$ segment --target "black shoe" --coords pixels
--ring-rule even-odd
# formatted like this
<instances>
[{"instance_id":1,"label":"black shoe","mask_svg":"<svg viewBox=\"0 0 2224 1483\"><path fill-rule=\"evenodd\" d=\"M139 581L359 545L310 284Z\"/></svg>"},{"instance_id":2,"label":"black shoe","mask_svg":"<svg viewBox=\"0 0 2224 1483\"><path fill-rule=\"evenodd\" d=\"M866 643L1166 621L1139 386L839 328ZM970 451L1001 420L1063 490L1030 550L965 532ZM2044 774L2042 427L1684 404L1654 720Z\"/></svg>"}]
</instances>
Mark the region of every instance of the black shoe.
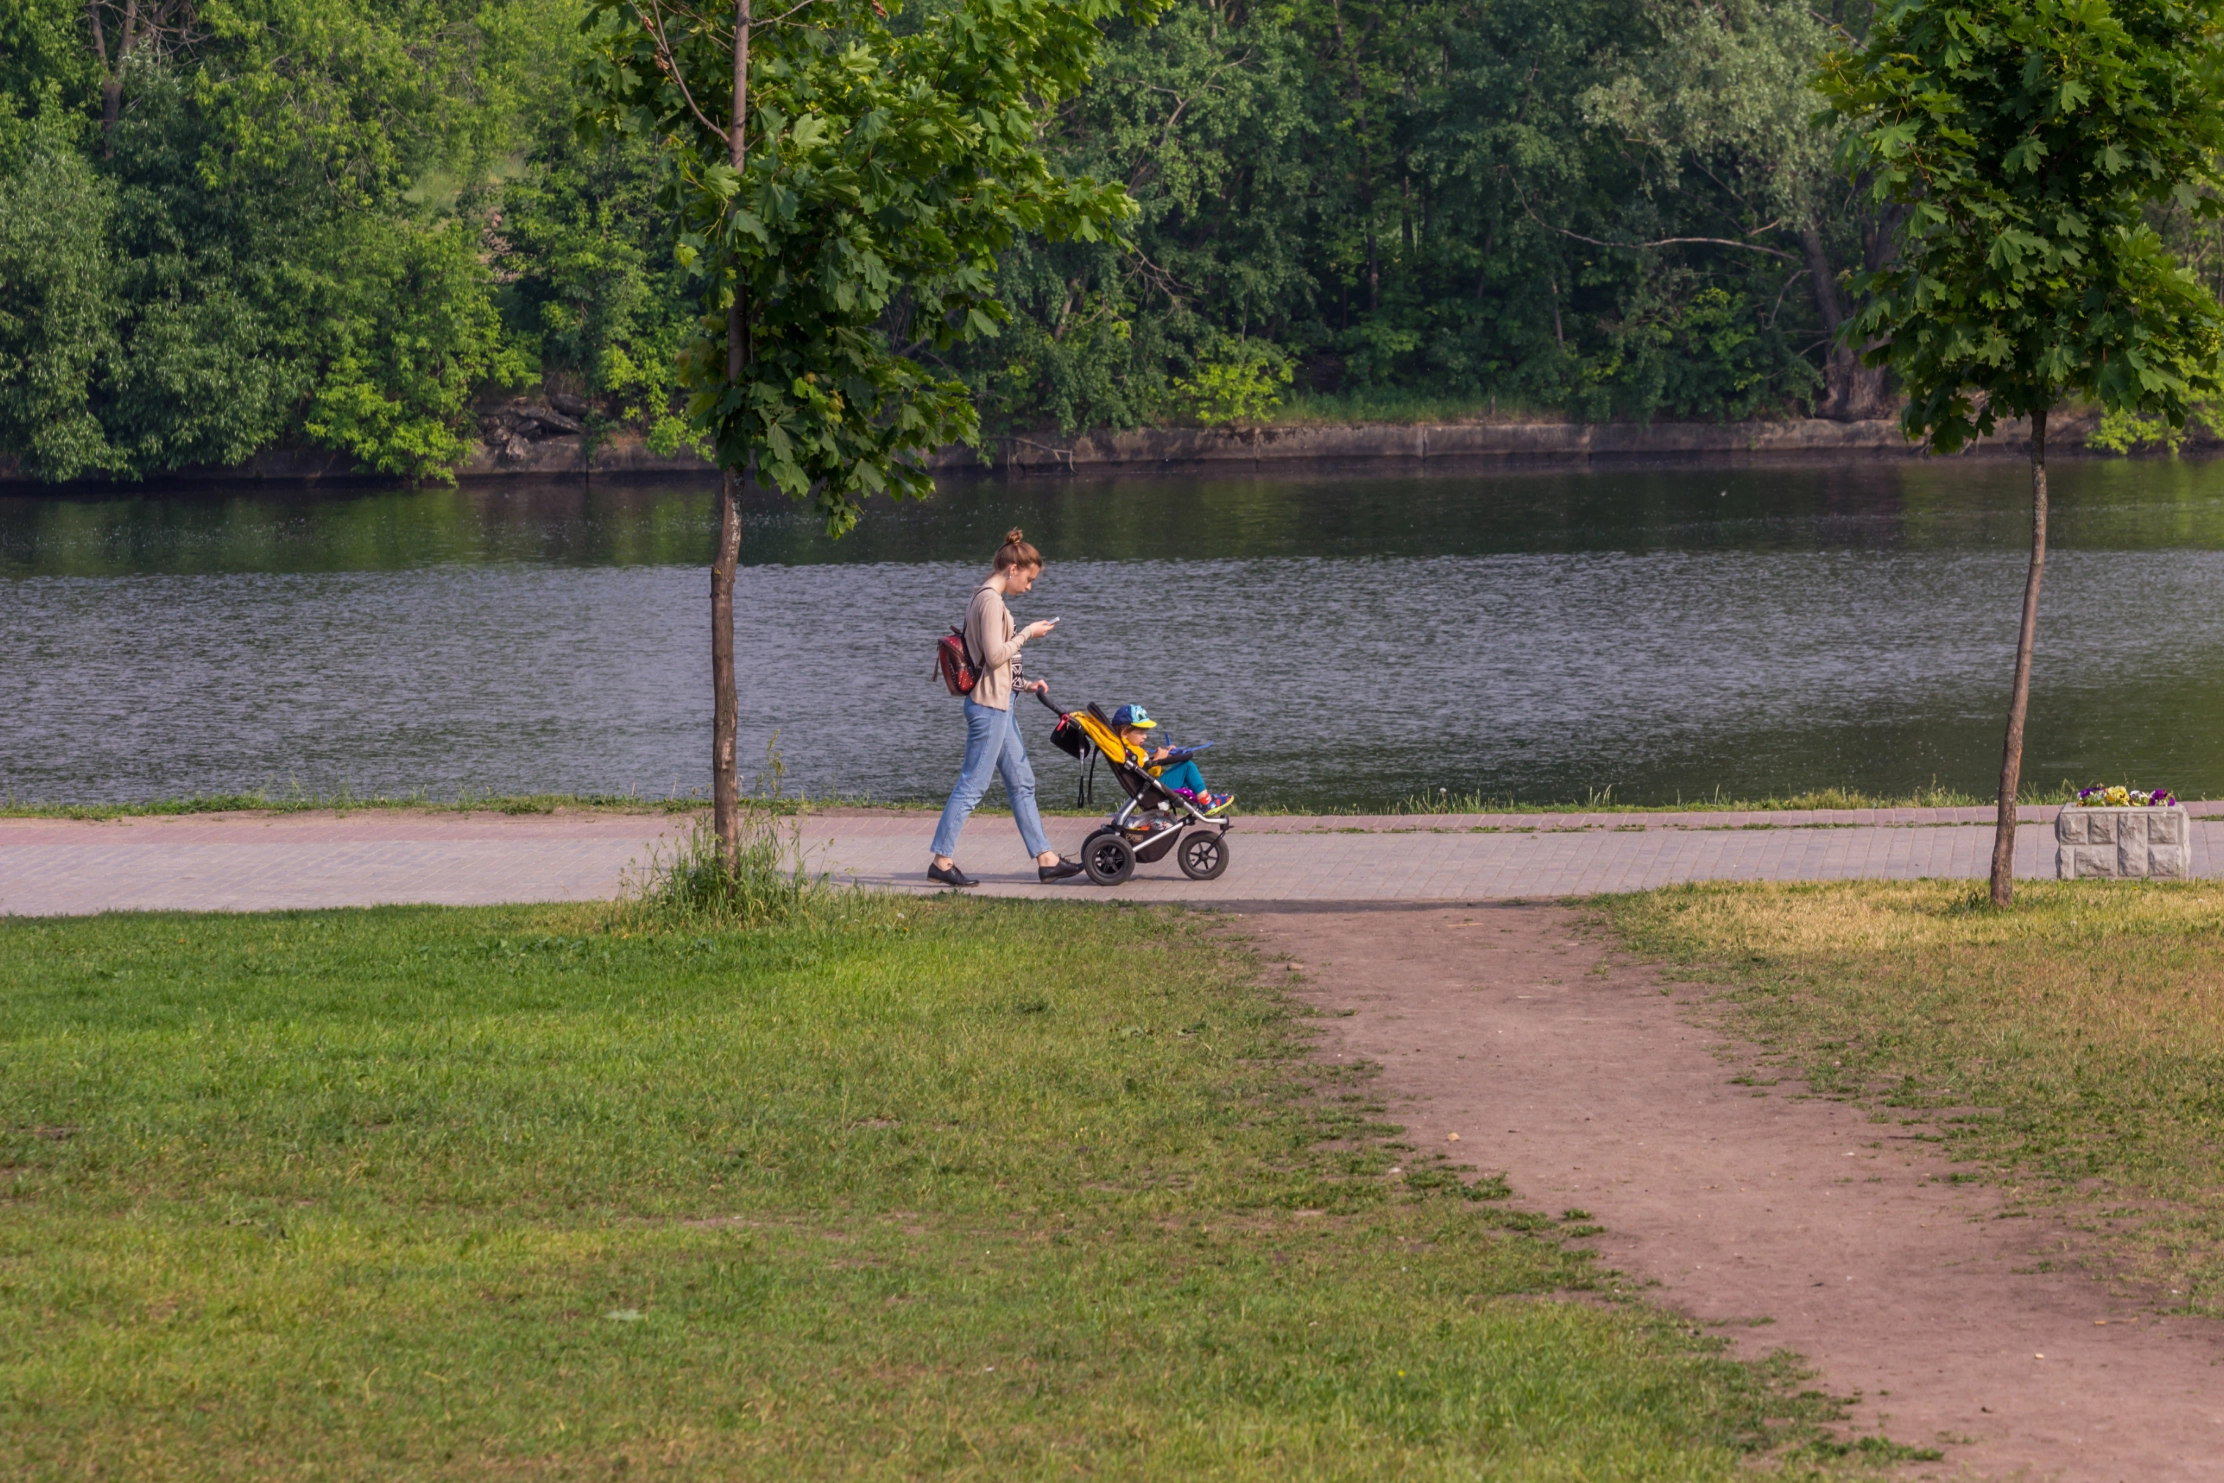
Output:
<instances>
[{"instance_id":1,"label":"black shoe","mask_svg":"<svg viewBox=\"0 0 2224 1483\"><path fill-rule=\"evenodd\" d=\"M1045 883L1068 878L1082 873L1083 865L1062 856L1055 865L1037 867L1040 881Z\"/></svg>"},{"instance_id":2,"label":"black shoe","mask_svg":"<svg viewBox=\"0 0 2224 1483\"><path fill-rule=\"evenodd\" d=\"M956 888L966 888L975 886L980 883L973 878L966 876L954 863L947 868L931 864L927 874L930 880Z\"/></svg>"}]
</instances>

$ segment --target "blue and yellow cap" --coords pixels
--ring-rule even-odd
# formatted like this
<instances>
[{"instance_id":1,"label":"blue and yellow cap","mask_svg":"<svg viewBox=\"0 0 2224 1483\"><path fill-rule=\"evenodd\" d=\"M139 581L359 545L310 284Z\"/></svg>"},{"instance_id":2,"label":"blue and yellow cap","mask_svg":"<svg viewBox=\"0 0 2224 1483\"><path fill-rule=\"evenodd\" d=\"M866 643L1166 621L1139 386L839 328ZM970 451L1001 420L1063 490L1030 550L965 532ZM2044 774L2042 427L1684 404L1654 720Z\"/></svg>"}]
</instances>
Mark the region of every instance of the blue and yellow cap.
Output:
<instances>
[{"instance_id":1,"label":"blue and yellow cap","mask_svg":"<svg viewBox=\"0 0 2224 1483\"><path fill-rule=\"evenodd\" d=\"M1120 706L1113 714L1111 720L1115 728L1151 729L1158 725L1148 714L1145 708L1137 703Z\"/></svg>"}]
</instances>

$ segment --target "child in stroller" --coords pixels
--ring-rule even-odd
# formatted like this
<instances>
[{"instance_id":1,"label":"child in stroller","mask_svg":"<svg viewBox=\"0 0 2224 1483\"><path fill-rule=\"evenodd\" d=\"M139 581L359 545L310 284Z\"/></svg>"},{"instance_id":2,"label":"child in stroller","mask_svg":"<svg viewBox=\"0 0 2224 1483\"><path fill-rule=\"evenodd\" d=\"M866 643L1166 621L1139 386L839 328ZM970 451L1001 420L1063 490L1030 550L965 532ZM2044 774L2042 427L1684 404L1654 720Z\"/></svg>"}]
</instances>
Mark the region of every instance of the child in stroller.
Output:
<instances>
[{"instance_id":1,"label":"child in stroller","mask_svg":"<svg viewBox=\"0 0 2224 1483\"><path fill-rule=\"evenodd\" d=\"M1152 720L1140 707L1124 706L1111 716L1092 703L1068 713L1038 691L1037 698L1059 718L1052 732L1053 745L1078 760L1102 758L1125 797L1113 815L1084 839L1078 858L1092 883L1114 887L1129 879L1137 864L1150 864L1171 854L1183 874L1197 881L1217 879L1228 867L1230 819L1223 812L1233 799L1208 794L1193 766L1186 775L1177 771L1195 749L1158 748L1156 753L1145 746ZM1189 783L1178 791L1168 777Z\"/></svg>"},{"instance_id":2,"label":"child in stroller","mask_svg":"<svg viewBox=\"0 0 2224 1483\"><path fill-rule=\"evenodd\" d=\"M1213 794L1207 789L1202 773L1193 758L1204 746L1192 748L1151 747L1148 732L1159 725L1142 705L1129 703L1112 712L1111 723L1131 750L1132 757L1169 789L1191 800L1206 815L1219 814L1234 802L1234 794Z\"/></svg>"}]
</instances>

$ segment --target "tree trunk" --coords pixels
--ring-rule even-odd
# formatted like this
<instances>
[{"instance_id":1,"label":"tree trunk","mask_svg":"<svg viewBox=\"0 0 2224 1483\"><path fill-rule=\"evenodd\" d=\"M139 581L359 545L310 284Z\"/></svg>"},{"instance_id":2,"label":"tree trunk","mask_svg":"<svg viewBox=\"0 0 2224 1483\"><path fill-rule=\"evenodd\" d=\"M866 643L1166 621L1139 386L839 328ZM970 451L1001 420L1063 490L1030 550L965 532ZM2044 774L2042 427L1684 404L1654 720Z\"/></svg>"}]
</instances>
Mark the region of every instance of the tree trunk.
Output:
<instances>
[{"instance_id":1,"label":"tree trunk","mask_svg":"<svg viewBox=\"0 0 2224 1483\"><path fill-rule=\"evenodd\" d=\"M1858 357L1840 338L1846 315L1835 276L1817 225L1811 220L1801 225L1800 236L1812 294L1826 333L1825 396L1820 410L1822 417L1845 421L1854 391L1849 373L1858 370Z\"/></svg>"},{"instance_id":2,"label":"tree trunk","mask_svg":"<svg viewBox=\"0 0 2224 1483\"><path fill-rule=\"evenodd\" d=\"M1827 334L1834 344L1846 316L1834 274L1818 226L1811 221L1801 227L1800 237L1811 282L1811 290Z\"/></svg>"},{"instance_id":3,"label":"tree trunk","mask_svg":"<svg viewBox=\"0 0 2224 1483\"><path fill-rule=\"evenodd\" d=\"M717 545L711 579L712 657L714 694L713 757L714 822L721 858L729 872L738 868L740 833L737 754L738 734L738 703L734 659L734 596L739 546L738 506L740 475L730 468L724 473L718 497Z\"/></svg>"},{"instance_id":4,"label":"tree trunk","mask_svg":"<svg viewBox=\"0 0 2224 1483\"><path fill-rule=\"evenodd\" d=\"M1861 351L1851 346L1844 346L1834 353L1828 374L1833 410L1828 415L1836 420L1853 421L1891 417L1897 409L1887 392L1887 378L1884 368L1863 365L1860 360Z\"/></svg>"},{"instance_id":5,"label":"tree trunk","mask_svg":"<svg viewBox=\"0 0 2224 1483\"><path fill-rule=\"evenodd\" d=\"M738 775L738 700L734 660L734 597L740 541L738 502L746 467L725 469L717 502L717 542L711 581L713 689L713 789L714 823L721 859L729 873L738 870L740 843ZM746 162L747 71L751 22L750 0L737 0L734 51L734 85L729 130L730 160L738 173ZM747 318L744 285L736 267L727 324L729 382L738 385L747 359Z\"/></svg>"},{"instance_id":6,"label":"tree trunk","mask_svg":"<svg viewBox=\"0 0 2224 1483\"><path fill-rule=\"evenodd\" d=\"M119 40L111 57L105 38L101 17L102 0L88 0L88 14L93 45L101 67L102 127L105 157L113 157L112 132L120 117L123 69L136 39L138 0L127 0Z\"/></svg>"},{"instance_id":7,"label":"tree trunk","mask_svg":"<svg viewBox=\"0 0 2224 1483\"><path fill-rule=\"evenodd\" d=\"M2046 554L2048 495L2044 452L2048 412L2042 408L2031 416L2032 545L2018 639L2000 779L1996 831L1990 879L1990 894L1993 905L2004 908L2012 904L2018 794L2038 606Z\"/></svg>"},{"instance_id":8,"label":"tree trunk","mask_svg":"<svg viewBox=\"0 0 2224 1483\"><path fill-rule=\"evenodd\" d=\"M1890 415L1892 409L1886 396L1885 371L1861 364L1862 348L1840 338L1849 314L1818 227L1811 221L1801 227L1800 236L1814 301L1825 328L1829 346L1825 367L1825 393L1817 413L1830 420L1853 421Z\"/></svg>"}]
</instances>

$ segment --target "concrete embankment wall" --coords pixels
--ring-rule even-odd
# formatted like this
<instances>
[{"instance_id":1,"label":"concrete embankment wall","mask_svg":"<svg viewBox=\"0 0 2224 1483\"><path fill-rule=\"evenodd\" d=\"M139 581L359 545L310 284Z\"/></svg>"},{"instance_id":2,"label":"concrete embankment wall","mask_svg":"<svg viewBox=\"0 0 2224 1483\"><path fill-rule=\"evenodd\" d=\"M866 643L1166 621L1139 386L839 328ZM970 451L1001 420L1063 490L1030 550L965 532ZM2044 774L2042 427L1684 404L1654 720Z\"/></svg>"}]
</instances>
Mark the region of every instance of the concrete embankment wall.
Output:
<instances>
[{"instance_id":1,"label":"concrete embankment wall","mask_svg":"<svg viewBox=\"0 0 2224 1483\"><path fill-rule=\"evenodd\" d=\"M1256 429L1138 429L1057 440L1005 437L993 451L1000 466L1042 471L1135 467L1389 460L1423 463L1433 460L1514 459L1572 460L1596 457L1858 452L1900 455L1913 451L1894 423L1804 421L1720 424L1678 423L1630 424L1534 423L1264 427ZM950 449L936 461L940 467L979 462L970 450Z\"/></svg>"},{"instance_id":2,"label":"concrete embankment wall","mask_svg":"<svg viewBox=\"0 0 2224 1483\"><path fill-rule=\"evenodd\" d=\"M937 470L1030 473L1296 470L1302 466L1368 463L1415 468L1433 464L1509 462L1575 462L1637 458L1907 458L1922 454L1890 420L1847 422L1801 419L1742 423L1611 423L1537 422L1269 427L1253 429L1142 429L1059 438L1048 435L996 437L980 452L959 446L943 450L928 462ZM589 456L578 436L553 436L498 454L479 444L456 472L463 480L709 473L711 465L690 455L662 456L647 451L638 435L606 439ZM345 455L312 450L273 450L240 467L197 472L190 482L325 483L386 477L358 475ZM2057 413L2049 435L2050 455L2079 454L2092 416ZM2029 429L2018 421L1972 451L1978 454L2026 456ZM29 486L9 460L0 458L0 485ZM2204 438L2188 446L2216 447Z\"/></svg>"},{"instance_id":3,"label":"concrete embankment wall","mask_svg":"<svg viewBox=\"0 0 2224 1483\"><path fill-rule=\"evenodd\" d=\"M1261 469L1368 461L1413 464L1504 461L1579 462L1595 459L1760 457L1769 458L1910 458L1923 456L1923 448L1906 440L1896 419L1844 422L1798 419L1739 423L1656 422L1652 424L1541 422L1266 427L1254 429L1141 429L1064 438L1005 436L989 449L995 467L1028 472L1073 472L1254 466ZM2049 456L2078 456L2098 414L2081 410L2055 412L2049 430ZM2029 424L2016 419L1970 450L1975 456L2028 456ZM954 447L933 460L937 468L983 467L975 451ZM2224 445L2196 434L2186 446L2216 450Z\"/></svg>"}]
</instances>

